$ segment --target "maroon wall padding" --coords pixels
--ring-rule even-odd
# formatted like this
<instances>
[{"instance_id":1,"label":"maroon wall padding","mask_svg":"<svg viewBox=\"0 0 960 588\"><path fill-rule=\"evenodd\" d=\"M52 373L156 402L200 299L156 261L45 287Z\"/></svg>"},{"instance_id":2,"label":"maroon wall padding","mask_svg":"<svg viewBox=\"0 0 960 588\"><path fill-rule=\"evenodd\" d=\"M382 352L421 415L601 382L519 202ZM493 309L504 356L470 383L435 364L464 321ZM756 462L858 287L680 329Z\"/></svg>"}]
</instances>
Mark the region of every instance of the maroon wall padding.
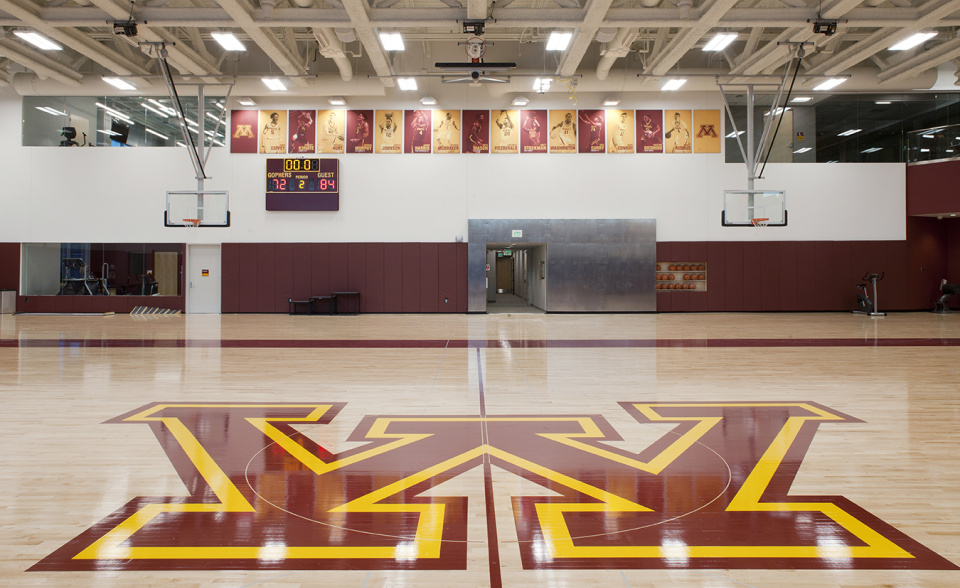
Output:
<instances>
[{"instance_id":1,"label":"maroon wall padding","mask_svg":"<svg viewBox=\"0 0 960 588\"><path fill-rule=\"evenodd\" d=\"M906 192L907 216L933 214L947 214L960 212L960 198L957 193L957 186L960 182L960 161L948 161L918 165L908 165L906 169Z\"/></svg>"},{"instance_id":2,"label":"maroon wall padding","mask_svg":"<svg viewBox=\"0 0 960 588\"><path fill-rule=\"evenodd\" d=\"M946 278L950 284L960 284L960 218L942 221L946 229L947 241L947 273ZM955 309L960 308L960 296L955 295L950 301L950 307Z\"/></svg>"},{"instance_id":3,"label":"maroon wall padding","mask_svg":"<svg viewBox=\"0 0 960 588\"><path fill-rule=\"evenodd\" d=\"M357 291L361 293L361 312L466 312L467 246L462 243L223 243L222 248L222 313L288 313L288 299L302 300L339 291Z\"/></svg>"},{"instance_id":4,"label":"maroon wall padding","mask_svg":"<svg viewBox=\"0 0 960 588\"><path fill-rule=\"evenodd\" d=\"M0 290L15 290L19 291L20 267L20 243L0 243Z\"/></svg>"},{"instance_id":5,"label":"maroon wall padding","mask_svg":"<svg viewBox=\"0 0 960 588\"><path fill-rule=\"evenodd\" d=\"M854 309L858 285L866 273L884 273L884 279L878 283L878 308L883 311L932 309L938 293L939 281L943 275L956 275L955 281L960 282L960 222L911 216L907 222L907 241L895 241L673 242L657 244L657 262L662 265L661 273L668 272L666 265L673 262L707 262L707 292L657 290L657 312L746 311L845 311Z\"/></svg>"}]
</instances>

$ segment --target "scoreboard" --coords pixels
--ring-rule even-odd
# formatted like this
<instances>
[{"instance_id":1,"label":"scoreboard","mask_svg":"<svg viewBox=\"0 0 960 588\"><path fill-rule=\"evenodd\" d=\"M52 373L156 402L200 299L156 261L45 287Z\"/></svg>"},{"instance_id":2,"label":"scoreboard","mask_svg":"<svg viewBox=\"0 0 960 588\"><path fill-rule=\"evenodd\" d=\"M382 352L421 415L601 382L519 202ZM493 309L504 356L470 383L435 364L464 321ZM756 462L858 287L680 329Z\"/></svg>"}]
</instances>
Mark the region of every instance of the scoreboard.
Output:
<instances>
[{"instance_id":1,"label":"scoreboard","mask_svg":"<svg viewBox=\"0 0 960 588\"><path fill-rule=\"evenodd\" d=\"M339 211L339 160L335 158L267 158L266 175L266 209L282 211Z\"/></svg>"}]
</instances>

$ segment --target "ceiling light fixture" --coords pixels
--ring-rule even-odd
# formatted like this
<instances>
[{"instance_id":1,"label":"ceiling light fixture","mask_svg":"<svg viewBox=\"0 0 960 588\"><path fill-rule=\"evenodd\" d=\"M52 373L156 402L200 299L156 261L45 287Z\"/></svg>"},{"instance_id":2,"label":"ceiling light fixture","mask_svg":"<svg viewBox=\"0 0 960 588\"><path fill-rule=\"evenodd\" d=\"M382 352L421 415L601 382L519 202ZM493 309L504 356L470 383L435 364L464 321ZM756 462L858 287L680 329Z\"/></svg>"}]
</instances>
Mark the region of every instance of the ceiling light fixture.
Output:
<instances>
[{"instance_id":1,"label":"ceiling light fixture","mask_svg":"<svg viewBox=\"0 0 960 588\"><path fill-rule=\"evenodd\" d=\"M666 91L675 91L685 84L687 80L680 78L669 79L662 87L661 90Z\"/></svg>"},{"instance_id":2,"label":"ceiling light fixture","mask_svg":"<svg viewBox=\"0 0 960 588\"><path fill-rule=\"evenodd\" d=\"M160 138L164 140L169 140L169 137L159 133L149 128L145 127L145 131Z\"/></svg>"},{"instance_id":3,"label":"ceiling light fixture","mask_svg":"<svg viewBox=\"0 0 960 588\"><path fill-rule=\"evenodd\" d=\"M211 32L211 36L226 50L231 51L247 51L244 45L232 32Z\"/></svg>"},{"instance_id":4,"label":"ceiling light fixture","mask_svg":"<svg viewBox=\"0 0 960 588\"><path fill-rule=\"evenodd\" d=\"M95 105L99 107L116 118L118 118L125 122L129 124L136 124L130 118L122 113L99 102L95 102Z\"/></svg>"},{"instance_id":5,"label":"ceiling light fixture","mask_svg":"<svg viewBox=\"0 0 960 588\"><path fill-rule=\"evenodd\" d=\"M850 129L836 135L839 136L844 137L853 135L862 131L862 129Z\"/></svg>"},{"instance_id":6,"label":"ceiling light fixture","mask_svg":"<svg viewBox=\"0 0 960 588\"><path fill-rule=\"evenodd\" d=\"M533 90L539 93L543 93L549 90L549 89L552 84L552 78L535 78L533 85Z\"/></svg>"},{"instance_id":7,"label":"ceiling light fixture","mask_svg":"<svg viewBox=\"0 0 960 588\"><path fill-rule=\"evenodd\" d=\"M878 147L872 147L861 151L861 153L866 154L873 153L882 150L882 148Z\"/></svg>"},{"instance_id":8,"label":"ceiling light fixture","mask_svg":"<svg viewBox=\"0 0 960 588\"><path fill-rule=\"evenodd\" d=\"M242 97L238 99L238 104L244 106L256 106L256 102L251 98L247 97Z\"/></svg>"},{"instance_id":9,"label":"ceiling light fixture","mask_svg":"<svg viewBox=\"0 0 960 588\"><path fill-rule=\"evenodd\" d=\"M805 153L812 150L812 148L808 147L803 147L803 148L793 151L794 154L800 154Z\"/></svg>"},{"instance_id":10,"label":"ceiling light fixture","mask_svg":"<svg viewBox=\"0 0 960 588\"><path fill-rule=\"evenodd\" d=\"M813 88L814 91L826 91L832 89L845 82L847 78L830 78Z\"/></svg>"},{"instance_id":11,"label":"ceiling light fixture","mask_svg":"<svg viewBox=\"0 0 960 588\"><path fill-rule=\"evenodd\" d=\"M737 33L724 32L726 33L718 33L703 47L702 51L720 51L724 49L734 41L737 37Z\"/></svg>"},{"instance_id":12,"label":"ceiling light fixture","mask_svg":"<svg viewBox=\"0 0 960 588\"><path fill-rule=\"evenodd\" d=\"M564 51L568 46L572 37L572 33L567 31L554 31L550 33L546 46L546 51Z\"/></svg>"},{"instance_id":13,"label":"ceiling light fixture","mask_svg":"<svg viewBox=\"0 0 960 588\"><path fill-rule=\"evenodd\" d=\"M511 103L514 106L525 106L529 103L529 99L523 96L516 96Z\"/></svg>"},{"instance_id":14,"label":"ceiling light fixture","mask_svg":"<svg viewBox=\"0 0 960 588\"><path fill-rule=\"evenodd\" d=\"M342 97L331 97L328 99L328 103L334 106L346 106L346 100Z\"/></svg>"},{"instance_id":15,"label":"ceiling light fixture","mask_svg":"<svg viewBox=\"0 0 960 588\"><path fill-rule=\"evenodd\" d=\"M424 97L420 99L420 103L425 106L432 106L437 104L437 102L436 98L431 97L427 96L429 97Z\"/></svg>"},{"instance_id":16,"label":"ceiling light fixture","mask_svg":"<svg viewBox=\"0 0 960 588\"><path fill-rule=\"evenodd\" d=\"M103 81L121 90L136 90L136 87L125 80L115 77L102 77Z\"/></svg>"},{"instance_id":17,"label":"ceiling light fixture","mask_svg":"<svg viewBox=\"0 0 960 588\"><path fill-rule=\"evenodd\" d=\"M893 103L890 101L875 101L875 105L889 105Z\"/></svg>"},{"instance_id":18,"label":"ceiling light fixture","mask_svg":"<svg viewBox=\"0 0 960 588\"><path fill-rule=\"evenodd\" d=\"M61 46L36 32L31 31L17 30L14 34L29 43L42 50L62 50Z\"/></svg>"},{"instance_id":19,"label":"ceiling light fixture","mask_svg":"<svg viewBox=\"0 0 960 588\"><path fill-rule=\"evenodd\" d=\"M144 102L143 101L140 105L154 113L165 118L169 118L168 114L151 106Z\"/></svg>"},{"instance_id":20,"label":"ceiling light fixture","mask_svg":"<svg viewBox=\"0 0 960 588\"><path fill-rule=\"evenodd\" d=\"M935 32L920 32L900 41L889 48L891 51L902 51L911 49L932 38L938 34Z\"/></svg>"},{"instance_id":21,"label":"ceiling light fixture","mask_svg":"<svg viewBox=\"0 0 960 588\"><path fill-rule=\"evenodd\" d=\"M67 113L59 111L47 106L37 107L35 108L49 114L57 116L67 116Z\"/></svg>"},{"instance_id":22,"label":"ceiling light fixture","mask_svg":"<svg viewBox=\"0 0 960 588\"><path fill-rule=\"evenodd\" d=\"M405 47L402 35L400 33L380 32L379 37L384 50L387 51L404 51Z\"/></svg>"},{"instance_id":23,"label":"ceiling light fixture","mask_svg":"<svg viewBox=\"0 0 960 588\"><path fill-rule=\"evenodd\" d=\"M269 78L265 77L261 80L270 90L275 91L285 91L287 88L279 78Z\"/></svg>"},{"instance_id":24,"label":"ceiling light fixture","mask_svg":"<svg viewBox=\"0 0 960 588\"><path fill-rule=\"evenodd\" d=\"M418 89L417 83L415 78L398 78L397 81L399 87L401 91L414 91Z\"/></svg>"},{"instance_id":25,"label":"ceiling light fixture","mask_svg":"<svg viewBox=\"0 0 960 588\"><path fill-rule=\"evenodd\" d=\"M734 138L745 133L745 131L732 131L728 134L724 136L727 138Z\"/></svg>"},{"instance_id":26,"label":"ceiling light fixture","mask_svg":"<svg viewBox=\"0 0 960 588\"><path fill-rule=\"evenodd\" d=\"M603 106L610 107L619 105L621 101L621 99L609 97L611 98L606 98L602 103Z\"/></svg>"},{"instance_id":27,"label":"ceiling light fixture","mask_svg":"<svg viewBox=\"0 0 960 588\"><path fill-rule=\"evenodd\" d=\"M792 98L791 103L804 103L813 100L813 98L812 97L802 96L797 96L797 97Z\"/></svg>"}]
</instances>

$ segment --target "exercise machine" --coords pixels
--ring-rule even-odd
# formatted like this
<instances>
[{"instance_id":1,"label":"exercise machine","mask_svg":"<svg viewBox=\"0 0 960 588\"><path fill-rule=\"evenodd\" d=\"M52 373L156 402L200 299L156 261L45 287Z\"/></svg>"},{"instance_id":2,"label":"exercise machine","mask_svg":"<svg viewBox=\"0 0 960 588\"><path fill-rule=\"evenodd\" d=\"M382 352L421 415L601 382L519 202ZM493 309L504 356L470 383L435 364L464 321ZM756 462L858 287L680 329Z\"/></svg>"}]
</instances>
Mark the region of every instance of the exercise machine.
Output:
<instances>
[{"instance_id":1,"label":"exercise machine","mask_svg":"<svg viewBox=\"0 0 960 588\"><path fill-rule=\"evenodd\" d=\"M852 312L856 314L864 314L870 316L886 316L886 313L877 311L877 281L883 280L884 274L868 273L861 279L872 284L873 297L872 300L868 292L866 283L860 283L856 286L864 291L857 294L857 308Z\"/></svg>"},{"instance_id":2,"label":"exercise machine","mask_svg":"<svg viewBox=\"0 0 960 588\"><path fill-rule=\"evenodd\" d=\"M940 287L941 296L935 304L934 313L948 313L952 312L948 305L948 302L951 297L960 293L960 284L948 284L945 278L941 280Z\"/></svg>"}]
</instances>

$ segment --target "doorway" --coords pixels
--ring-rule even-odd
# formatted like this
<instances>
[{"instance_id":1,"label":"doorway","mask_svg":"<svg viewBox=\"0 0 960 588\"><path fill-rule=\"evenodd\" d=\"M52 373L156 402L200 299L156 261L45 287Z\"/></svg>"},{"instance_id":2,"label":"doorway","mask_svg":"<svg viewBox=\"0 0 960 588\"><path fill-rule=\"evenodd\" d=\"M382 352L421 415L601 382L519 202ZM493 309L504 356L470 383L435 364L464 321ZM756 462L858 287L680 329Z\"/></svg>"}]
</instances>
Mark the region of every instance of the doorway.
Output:
<instances>
[{"instance_id":1,"label":"doorway","mask_svg":"<svg viewBox=\"0 0 960 588\"><path fill-rule=\"evenodd\" d=\"M545 298L537 303L531 296L530 254L537 247L545 247L541 244L523 243L487 243L487 302L486 309L487 313L534 314L544 313Z\"/></svg>"},{"instance_id":2,"label":"doorway","mask_svg":"<svg viewBox=\"0 0 960 588\"><path fill-rule=\"evenodd\" d=\"M191 314L219 314L221 310L221 251L219 245L187 245L187 287L186 302L187 312Z\"/></svg>"}]
</instances>

